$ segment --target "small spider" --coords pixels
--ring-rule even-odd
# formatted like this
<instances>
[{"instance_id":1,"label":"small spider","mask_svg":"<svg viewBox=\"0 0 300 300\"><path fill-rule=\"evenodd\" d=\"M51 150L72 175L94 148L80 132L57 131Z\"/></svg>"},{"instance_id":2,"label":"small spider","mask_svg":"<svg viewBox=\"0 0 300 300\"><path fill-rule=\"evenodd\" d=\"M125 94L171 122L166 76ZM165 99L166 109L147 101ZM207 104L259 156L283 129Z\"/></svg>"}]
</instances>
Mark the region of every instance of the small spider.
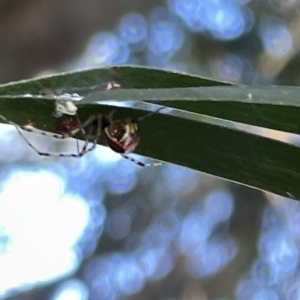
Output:
<instances>
[{"instance_id":1,"label":"small spider","mask_svg":"<svg viewBox=\"0 0 300 300\"><path fill-rule=\"evenodd\" d=\"M128 118L117 120L113 120L114 111L107 116L103 116L102 114L91 115L85 122L81 123L78 117L78 122L68 120L61 123L58 128L62 133L60 134L54 134L31 128L24 126L20 126L1 115L0 118L16 127L18 131L29 146L38 154L42 156L75 157L81 157L90 151L96 148L99 139L102 132L108 146L114 151L121 154L123 158L127 159L136 164L143 167L163 165L161 162L146 164L128 156L127 154L132 152L138 145L140 138L138 132L138 123L148 117L161 110L163 108L160 108L155 111L150 113L135 120L130 118ZM57 139L63 139L76 136L80 132L85 136L85 142L81 150L74 154L51 153L47 152L41 152L26 139L22 133L21 129L46 136L50 136ZM88 128L87 134L83 129ZM92 146L88 147L91 142Z\"/></svg>"},{"instance_id":2,"label":"small spider","mask_svg":"<svg viewBox=\"0 0 300 300\"><path fill-rule=\"evenodd\" d=\"M106 90L120 89L121 88L121 84L117 83L119 82L112 81L108 81L110 82L106 82L103 86L103 89Z\"/></svg>"},{"instance_id":3,"label":"small spider","mask_svg":"<svg viewBox=\"0 0 300 300\"><path fill-rule=\"evenodd\" d=\"M94 90L111 90L118 89L122 88L121 84L115 81L109 81L104 83L99 86L94 87Z\"/></svg>"}]
</instances>

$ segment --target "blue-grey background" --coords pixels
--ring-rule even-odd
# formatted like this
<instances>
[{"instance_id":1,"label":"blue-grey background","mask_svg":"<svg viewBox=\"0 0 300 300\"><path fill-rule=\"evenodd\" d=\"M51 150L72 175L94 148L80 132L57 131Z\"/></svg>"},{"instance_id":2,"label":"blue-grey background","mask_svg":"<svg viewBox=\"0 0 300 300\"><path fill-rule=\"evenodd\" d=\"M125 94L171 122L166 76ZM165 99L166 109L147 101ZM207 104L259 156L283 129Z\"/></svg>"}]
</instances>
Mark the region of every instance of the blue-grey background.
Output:
<instances>
[{"instance_id":1,"label":"blue-grey background","mask_svg":"<svg viewBox=\"0 0 300 300\"><path fill-rule=\"evenodd\" d=\"M140 299L185 300L249 300L300 299L299 249L300 245L300 208L297 202L261 192L174 165L151 168L140 168L104 147L100 147L82 158L41 158L23 141L13 127L1 124L0 180L0 297L9 299L94 300ZM299 84L299 13L300 3L296 0L228 0L111 1L30 0L0 0L0 79L2 83L44 74L126 63L160 67L249 84ZM75 152L76 140L62 142L32 134L27 134L28 139L41 150L59 152ZM143 161L152 161L143 157L133 156ZM274 138L288 138L271 133Z\"/></svg>"}]
</instances>

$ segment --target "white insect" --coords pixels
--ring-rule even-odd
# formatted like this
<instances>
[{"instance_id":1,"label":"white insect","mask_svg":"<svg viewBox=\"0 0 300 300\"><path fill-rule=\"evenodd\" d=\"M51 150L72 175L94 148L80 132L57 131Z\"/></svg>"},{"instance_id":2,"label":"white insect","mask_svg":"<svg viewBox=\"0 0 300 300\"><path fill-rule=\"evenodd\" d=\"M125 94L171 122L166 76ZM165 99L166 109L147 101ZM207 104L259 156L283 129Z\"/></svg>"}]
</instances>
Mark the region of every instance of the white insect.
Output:
<instances>
[{"instance_id":1,"label":"white insect","mask_svg":"<svg viewBox=\"0 0 300 300\"><path fill-rule=\"evenodd\" d=\"M76 114L78 109L76 105L75 106L74 101L68 100L61 100L57 99L55 103L55 110L52 115L58 118L62 116L64 114L70 115L74 115Z\"/></svg>"},{"instance_id":2,"label":"white insect","mask_svg":"<svg viewBox=\"0 0 300 300\"><path fill-rule=\"evenodd\" d=\"M59 95L56 95L56 94L52 89L46 88L42 90L41 89L40 94L44 96L49 96L52 98L56 99L55 104L55 109L53 113L53 116L58 118L62 116L63 114L70 115L76 115L78 109L76 105L75 106L74 101L78 101L84 98L76 93L71 94L67 93L63 93Z\"/></svg>"}]
</instances>

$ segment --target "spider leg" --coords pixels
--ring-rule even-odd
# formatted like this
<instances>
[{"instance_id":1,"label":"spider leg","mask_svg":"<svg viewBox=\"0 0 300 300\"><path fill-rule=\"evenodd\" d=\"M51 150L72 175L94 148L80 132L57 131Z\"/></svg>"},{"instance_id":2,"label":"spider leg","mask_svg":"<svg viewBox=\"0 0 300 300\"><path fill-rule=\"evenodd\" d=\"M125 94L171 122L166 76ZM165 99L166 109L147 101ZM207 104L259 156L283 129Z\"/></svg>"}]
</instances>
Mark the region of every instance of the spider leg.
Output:
<instances>
[{"instance_id":1,"label":"spider leg","mask_svg":"<svg viewBox=\"0 0 300 300\"><path fill-rule=\"evenodd\" d=\"M97 122L96 135L94 137L93 144L90 148L86 149L86 153L87 152L91 151L96 148L98 141L101 136L102 124L102 115L98 115L97 118Z\"/></svg>"},{"instance_id":2,"label":"spider leg","mask_svg":"<svg viewBox=\"0 0 300 300\"><path fill-rule=\"evenodd\" d=\"M163 163L162 162L148 163L144 163L137 160L125 154L121 154L122 157L142 167L159 166L163 165Z\"/></svg>"},{"instance_id":3,"label":"spider leg","mask_svg":"<svg viewBox=\"0 0 300 300\"><path fill-rule=\"evenodd\" d=\"M76 115L77 121L79 126L69 132L64 132L61 134L57 134L48 132L31 127L18 125L17 123L11 121L2 115L0 115L0 118L6 122L7 123L16 127L17 129L20 128L25 131L33 133L51 137L58 139L64 139L66 138L75 136L78 132L83 132L81 133L85 134L84 128L91 124L93 121L97 119L99 115L92 115L83 123L82 124L77 114ZM18 132L22 135L19 129Z\"/></svg>"},{"instance_id":4,"label":"spider leg","mask_svg":"<svg viewBox=\"0 0 300 300\"><path fill-rule=\"evenodd\" d=\"M165 108L166 107L161 107L152 112L150 112L147 114L138 118L137 121L141 121L144 120L144 119L149 117L156 113Z\"/></svg>"},{"instance_id":5,"label":"spider leg","mask_svg":"<svg viewBox=\"0 0 300 300\"><path fill-rule=\"evenodd\" d=\"M95 149L97 145L97 143L101 135L101 129L102 115L94 115L96 116L92 116L85 122L83 124L84 127L88 125L92 122L96 120L97 120L97 124L96 133L93 135L94 127L95 126L90 126L90 127L86 136L85 142L81 150L76 154L60 154L57 156L64 157L81 157L85 155L86 153L91 151ZM91 147L88 147L92 135L93 137L93 143Z\"/></svg>"},{"instance_id":6,"label":"spider leg","mask_svg":"<svg viewBox=\"0 0 300 300\"><path fill-rule=\"evenodd\" d=\"M96 132L93 136L93 132L94 126L92 126L90 127L88 132L86 135L85 143L84 144L80 152L78 150L78 152L77 156L72 155L72 157L81 157L87 153L95 149L97 145L97 143L101 135L101 125L102 117L101 115L97 115L97 125ZM92 135L93 139L92 146L90 147L88 147ZM71 156L67 154L63 157L67 156Z\"/></svg>"},{"instance_id":7,"label":"spider leg","mask_svg":"<svg viewBox=\"0 0 300 300\"><path fill-rule=\"evenodd\" d=\"M79 128L83 135L85 135L86 134L82 123L81 124L81 119L80 121L79 117L77 113L75 114L77 123Z\"/></svg>"},{"instance_id":8,"label":"spider leg","mask_svg":"<svg viewBox=\"0 0 300 300\"><path fill-rule=\"evenodd\" d=\"M9 120L2 115L0 115L0 118L9 124L14 125L20 135L23 139L35 152L41 156L66 157L80 157L88 152L93 150L96 146L101 133L101 125L102 115L93 115L88 118L84 123L81 123L77 115L80 125L76 128L68 132L60 134L55 134L46 132L38 129L25 126L21 126ZM48 152L43 152L38 150L34 145L29 142L22 132L22 130L33 133L39 134L45 136L49 136L58 139L63 139L74 136L80 131L85 133L84 128L89 125L98 119L97 126L97 133L94 139L93 146L87 149L90 140L89 136L85 134L86 136L86 140L80 152L78 150L77 154L67 154ZM92 133L93 126L91 126L90 133Z\"/></svg>"},{"instance_id":9,"label":"spider leg","mask_svg":"<svg viewBox=\"0 0 300 300\"><path fill-rule=\"evenodd\" d=\"M65 137L62 138L72 137L74 136L79 132L85 133L83 134L86 135L84 128L85 128L91 124L92 123L99 118L102 118L102 115L93 115L88 118L85 122L81 123L81 122L78 117L76 113L76 116L78 120L78 126L74 129L69 132L65 132L61 134ZM101 124L100 127L101 129ZM23 129L22 126L21 128Z\"/></svg>"},{"instance_id":10,"label":"spider leg","mask_svg":"<svg viewBox=\"0 0 300 300\"><path fill-rule=\"evenodd\" d=\"M47 136L53 137L58 139L62 139L67 138L62 134L56 134L48 132L43 131L35 128L33 127L24 126L18 125L19 124L13 122L6 118L2 115L0 115L0 118L6 122L7 123L11 125L15 126L18 131L23 138L26 139L21 132L20 128L25 131L33 133L42 135Z\"/></svg>"}]
</instances>

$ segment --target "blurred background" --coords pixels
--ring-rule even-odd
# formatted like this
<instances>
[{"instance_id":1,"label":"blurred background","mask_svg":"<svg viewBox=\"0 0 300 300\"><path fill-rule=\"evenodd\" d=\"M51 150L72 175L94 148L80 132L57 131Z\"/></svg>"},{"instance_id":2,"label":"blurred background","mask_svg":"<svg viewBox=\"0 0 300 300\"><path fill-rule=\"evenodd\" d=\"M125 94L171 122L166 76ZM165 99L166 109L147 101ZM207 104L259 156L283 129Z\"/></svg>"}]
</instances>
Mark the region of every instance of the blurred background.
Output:
<instances>
[{"instance_id":1,"label":"blurred background","mask_svg":"<svg viewBox=\"0 0 300 300\"><path fill-rule=\"evenodd\" d=\"M298 202L268 194L174 165L151 168L142 168L122 158L107 148L99 146L96 150L79 159L57 158L41 158L23 141L12 126L1 125L0 184L0 299L102 300L137 299L186 300L259 300L300 299L299 251L300 247L300 207ZM300 80L299 66L300 30L300 2L296 0L173 0L166 1L138 0L90 1L58 0L0 0L0 83L58 72L120 64L147 65L249 84L275 84L298 85ZM40 150L60 152L75 152L76 140L62 142L28 133L28 137ZM133 156L142 161L152 162L144 157Z\"/></svg>"}]
</instances>

